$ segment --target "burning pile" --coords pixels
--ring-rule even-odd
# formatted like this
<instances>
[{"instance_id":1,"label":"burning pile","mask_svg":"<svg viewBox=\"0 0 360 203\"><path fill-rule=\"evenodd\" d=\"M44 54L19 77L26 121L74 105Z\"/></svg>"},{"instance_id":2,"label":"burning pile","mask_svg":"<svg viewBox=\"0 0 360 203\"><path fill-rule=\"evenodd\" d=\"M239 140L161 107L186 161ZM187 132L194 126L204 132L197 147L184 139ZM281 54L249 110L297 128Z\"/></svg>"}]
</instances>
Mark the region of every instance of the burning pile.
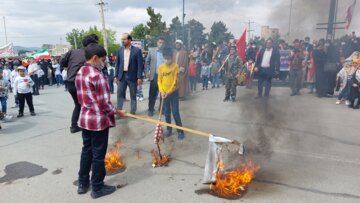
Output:
<instances>
[{"instance_id":1,"label":"burning pile","mask_svg":"<svg viewBox=\"0 0 360 203\"><path fill-rule=\"evenodd\" d=\"M167 166L171 159L169 155L163 155L161 154L160 145L159 143L161 139L164 142L163 130L160 124L157 124L154 136L154 142L157 146L158 152L155 152L155 150L152 151L154 158L152 164L153 168L158 167Z\"/></svg>"},{"instance_id":2,"label":"burning pile","mask_svg":"<svg viewBox=\"0 0 360 203\"><path fill-rule=\"evenodd\" d=\"M109 149L105 157L104 163L105 162L106 173L109 175L109 174L113 174L118 172L125 168L125 164L123 160L122 161L122 156L120 152L120 149L122 145L119 141L119 143L116 143L115 146Z\"/></svg>"},{"instance_id":3,"label":"burning pile","mask_svg":"<svg viewBox=\"0 0 360 203\"><path fill-rule=\"evenodd\" d=\"M210 185L210 189L211 193L223 198L234 199L240 198L246 191L246 187L253 179L255 174L260 168L259 166L255 166L251 160L247 162L240 167L236 169L232 170L224 170L224 165L221 159L218 164L218 170L216 174L216 182Z\"/></svg>"},{"instance_id":4,"label":"burning pile","mask_svg":"<svg viewBox=\"0 0 360 203\"><path fill-rule=\"evenodd\" d=\"M161 158L159 155L155 150L152 151L154 158L152 164L153 168L159 167L168 166L168 164L171 160L170 156L168 155L161 155Z\"/></svg>"}]
</instances>

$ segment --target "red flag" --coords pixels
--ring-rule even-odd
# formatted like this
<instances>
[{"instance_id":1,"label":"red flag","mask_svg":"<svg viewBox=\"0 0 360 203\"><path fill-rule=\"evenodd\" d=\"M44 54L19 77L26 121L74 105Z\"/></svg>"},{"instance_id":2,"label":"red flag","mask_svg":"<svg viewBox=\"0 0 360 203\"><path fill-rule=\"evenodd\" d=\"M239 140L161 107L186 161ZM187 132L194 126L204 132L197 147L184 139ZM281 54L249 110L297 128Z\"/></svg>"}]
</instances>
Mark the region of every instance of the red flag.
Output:
<instances>
[{"instance_id":1,"label":"red flag","mask_svg":"<svg viewBox=\"0 0 360 203\"><path fill-rule=\"evenodd\" d=\"M245 30L238 41L236 42L236 46L240 57L241 57L243 63L245 63L245 58L246 60L245 56L246 44L246 30Z\"/></svg>"},{"instance_id":2,"label":"red flag","mask_svg":"<svg viewBox=\"0 0 360 203\"><path fill-rule=\"evenodd\" d=\"M354 0L353 4L347 9L346 23L347 23L345 28L347 29L345 30L348 30L351 24L353 16L354 9L356 4L356 0Z\"/></svg>"}]
</instances>

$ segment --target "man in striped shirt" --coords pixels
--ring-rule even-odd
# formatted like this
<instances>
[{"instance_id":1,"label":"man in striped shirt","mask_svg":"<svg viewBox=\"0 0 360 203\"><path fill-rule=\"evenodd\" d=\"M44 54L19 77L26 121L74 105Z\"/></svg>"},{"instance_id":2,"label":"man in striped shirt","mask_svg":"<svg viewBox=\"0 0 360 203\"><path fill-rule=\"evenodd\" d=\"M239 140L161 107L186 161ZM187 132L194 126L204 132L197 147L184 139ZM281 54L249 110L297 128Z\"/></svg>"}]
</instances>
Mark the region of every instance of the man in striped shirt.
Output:
<instances>
[{"instance_id":1,"label":"man in striped shirt","mask_svg":"<svg viewBox=\"0 0 360 203\"><path fill-rule=\"evenodd\" d=\"M83 194L87 192L89 188L90 178L89 174L91 168L92 170L91 182L92 188L91 195L93 199L113 193L116 189L116 187L104 185L104 180L106 173L104 161L107 149L108 142L109 128L115 126L115 114L122 117L126 116L125 111L117 110L110 101L110 93L107 81L101 70L104 65L107 53L103 47L94 43L89 45L85 49L86 64L77 72L75 83L77 92L77 98L81 107L79 122L79 126L82 130L83 145L80 164L78 193Z\"/></svg>"}]
</instances>

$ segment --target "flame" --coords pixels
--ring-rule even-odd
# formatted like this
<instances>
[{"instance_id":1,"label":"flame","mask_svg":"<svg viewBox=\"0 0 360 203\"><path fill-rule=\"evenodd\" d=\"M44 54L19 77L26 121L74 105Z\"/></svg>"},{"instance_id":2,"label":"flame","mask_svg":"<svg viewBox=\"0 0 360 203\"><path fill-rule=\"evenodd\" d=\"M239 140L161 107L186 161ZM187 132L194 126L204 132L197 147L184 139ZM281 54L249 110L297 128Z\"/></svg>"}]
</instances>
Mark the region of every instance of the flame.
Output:
<instances>
[{"instance_id":1,"label":"flame","mask_svg":"<svg viewBox=\"0 0 360 203\"><path fill-rule=\"evenodd\" d=\"M234 170L228 171L224 171L224 165L221 159L218 164L218 170L216 174L216 182L210 185L210 191L216 194L217 196L225 198L239 198L245 193L246 187L253 179L255 174L260 168L259 166L255 166L251 160L245 163L240 167Z\"/></svg>"},{"instance_id":2,"label":"flame","mask_svg":"<svg viewBox=\"0 0 360 203\"><path fill-rule=\"evenodd\" d=\"M113 173L125 167L125 164L123 160L122 159L122 155L120 152L120 148L122 147L122 143L119 142L115 144L115 146L109 149L105 157L104 163L105 162L106 173L109 174Z\"/></svg>"},{"instance_id":3,"label":"flame","mask_svg":"<svg viewBox=\"0 0 360 203\"><path fill-rule=\"evenodd\" d=\"M155 168L156 167L158 167L167 166L168 164L171 160L170 156L168 155L162 155L162 160L159 156L158 154L154 149L152 152L154 157L152 166Z\"/></svg>"}]
</instances>

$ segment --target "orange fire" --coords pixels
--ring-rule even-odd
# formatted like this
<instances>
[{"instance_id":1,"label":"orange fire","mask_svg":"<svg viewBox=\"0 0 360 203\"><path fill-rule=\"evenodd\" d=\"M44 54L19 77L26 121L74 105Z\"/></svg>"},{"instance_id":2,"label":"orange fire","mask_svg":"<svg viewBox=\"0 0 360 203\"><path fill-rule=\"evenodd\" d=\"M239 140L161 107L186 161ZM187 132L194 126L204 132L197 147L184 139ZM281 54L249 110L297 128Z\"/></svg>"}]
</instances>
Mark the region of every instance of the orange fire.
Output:
<instances>
[{"instance_id":1,"label":"orange fire","mask_svg":"<svg viewBox=\"0 0 360 203\"><path fill-rule=\"evenodd\" d=\"M154 157L152 166L155 168L156 167L168 166L168 164L171 160L170 156L168 155L162 155L162 160L160 157L158 153L154 150L152 152Z\"/></svg>"},{"instance_id":2,"label":"orange fire","mask_svg":"<svg viewBox=\"0 0 360 203\"><path fill-rule=\"evenodd\" d=\"M253 179L255 174L260 168L259 166L255 166L251 160L245 163L240 167L234 170L228 171L224 171L224 165L221 159L218 164L218 170L216 174L216 182L210 185L210 191L216 194L217 196L225 198L231 198L231 199L240 197L245 193L246 187Z\"/></svg>"},{"instance_id":3,"label":"orange fire","mask_svg":"<svg viewBox=\"0 0 360 203\"><path fill-rule=\"evenodd\" d=\"M106 173L109 174L116 172L125 167L125 164L123 160L122 161L122 156L120 152L120 149L122 145L121 143L116 143L115 146L109 149L105 157L104 163L105 162Z\"/></svg>"}]
</instances>

